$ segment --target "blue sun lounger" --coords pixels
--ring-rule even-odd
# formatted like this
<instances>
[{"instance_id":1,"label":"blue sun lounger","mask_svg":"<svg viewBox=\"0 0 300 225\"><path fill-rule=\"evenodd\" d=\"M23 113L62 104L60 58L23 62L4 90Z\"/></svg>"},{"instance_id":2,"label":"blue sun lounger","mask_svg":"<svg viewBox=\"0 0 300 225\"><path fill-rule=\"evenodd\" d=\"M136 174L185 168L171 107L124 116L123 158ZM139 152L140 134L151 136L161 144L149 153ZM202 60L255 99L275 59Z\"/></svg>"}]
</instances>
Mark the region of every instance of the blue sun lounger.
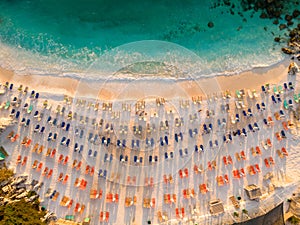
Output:
<instances>
[{"instance_id":1,"label":"blue sun lounger","mask_svg":"<svg viewBox=\"0 0 300 225\"><path fill-rule=\"evenodd\" d=\"M61 145L65 145L66 141L66 137L63 137L60 143Z\"/></svg>"},{"instance_id":2,"label":"blue sun lounger","mask_svg":"<svg viewBox=\"0 0 300 225\"><path fill-rule=\"evenodd\" d=\"M70 123L69 123L66 125L66 129L64 130L69 131L70 127Z\"/></svg>"},{"instance_id":3,"label":"blue sun lounger","mask_svg":"<svg viewBox=\"0 0 300 225\"><path fill-rule=\"evenodd\" d=\"M254 132L253 128L251 124L248 124L248 127L250 131Z\"/></svg>"},{"instance_id":4,"label":"blue sun lounger","mask_svg":"<svg viewBox=\"0 0 300 225\"><path fill-rule=\"evenodd\" d=\"M258 126L257 122L254 122L254 128L255 130L259 130L259 126Z\"/></svg>"},{"instance_id":5,"label":"blue sun lounger","mask_svg":"<svg viewBox=\"0 0 300 225\"><path fill-rule=\"evenodd\" d=\"M79 149L78 153L81 153L83 151L84 147L83 145L80 145L80 149Z\"/></svg>"},{"instance_id":6,"label":"blue sun lounger","mask_svg":"<svg viewBox=\"0 0 300 225\"><path fill-rule=\"evenodd\" d=\"M74 146L74 152L77 152L79 149L78 145L79 147L78 143L75 143Z\"/></svg>"},{"instance_id":7,"label":"blue sun lounger","mask_svg":"<svg viewBox=\"0 0 300 225\"><path fill-rule=\"evenodd\" d=\"M41 127L40 133L44 133L45 127L43 127L45 126Z\"/></svg>"},{"instance_id":8,"label":"blue sun lounger","mask_svg":"<svg viewBox=\"0 0 300 225\"><path fill-rule=\"evenodd\" d=\"M48 136L47 140L50 141L52 140L52 135L53 135L51 131L48 135Z\"/></svg>"},{"instance_id":9,"label":"blue sun lounger","mask_svg":"<svg viewBox=\"0 0 300 225\"><path fill-rule=\"evenodd\" d=\"M34 131L35 133L39 131L40 127L40 126L41 125L37 124L34 129Z\"/></svg>"},{"instance_id":10,"label":"blue sun lounger","mask_svg":"<svg viewBox=\"0 0 300 225\"><path fill-rule=\"evenodd\" d=\"M66 144L65 144L68 148L70 144L70 139L67 139Z\"/></svg>"},{"instance_id":11,"label":"blue sun lounger","mask_svg":"<svg viewBox=\"0 0 300 225\"><path fill-rule=\"evenodd\" d=\"M175 133L175 141L178 142L178 135L179 134Z\"/></svg>"},{"instance_id":12,"label":"blue sun lounger","mask_svg":"<svg viewBox=\"0 0 300 225\"><path fill-rule=\"evenodd\" d=\"M18 119L20 115L20 111L17 111L16 114L15 118Z\"/></svg>"},{"instance_id":13,"label":"blue sun lounger","mask_svg":"<svg viewBox=\"0 0 300 225\"><path fill-rule=\"evenodd\" d=\"M25 125L26 127L30 125L31 120L29 119L28 118Z\"/></svg>"},{"instance_id":14,"label":"blue sun lounger","mask_svg":"<svg viewBox=\"0 0 300 225\"><path fill-rule=\"evenodd\" d=\"M168 136L165 136L164 139L167 146L168 144Z\"/></svg>"},{"instance_id":15,"label":"blue sun lounger","mask_svg":"<svg viewBox=\"0 0 300 225\"><path fill-rule=\"evenodd\" d=\"M80 130L80 136L78 137L83 138L84 132L84 130Z\"/></svg>"},{"instance_id":16,"label":"blue sun lounger","mask_svg":"<svg viewBox=\"0 0 300 225\"><path fill-rule=\"evenodd\" d=\"M258 111L262 110L261 109L259 104L257 102L256 106Z\"/></svg>"},{"instance_id":17,"label":"blue sun lounger","mask_svg":"<svg viewBox=\"0 0 300 225\"><path fill-rule=\"evenodd\" d=\"M286 138L286 134L285 134L284 130L281 130L281 134L282 138Z\"/></svg>"},{"instance_id":18,"label":"blue sun lounger","mask_svg":"<svg viewBox=\"0 0 300 225\"><path fill-rule=\"evenodd\" d=\"M201 151L204 151L204 148L202 144L199 146Z\"/></svg>"},{"instance_id":19,"label":"blue sun lounger","mask_svg":"<svg viewBox=\"0 0 300 225\"><path fill-rule=\"evenodd\" d=\"M12 118L15 114L15 111L17 111L13 108L10 113L10 115Z\"/></svg>"}]
</instances>

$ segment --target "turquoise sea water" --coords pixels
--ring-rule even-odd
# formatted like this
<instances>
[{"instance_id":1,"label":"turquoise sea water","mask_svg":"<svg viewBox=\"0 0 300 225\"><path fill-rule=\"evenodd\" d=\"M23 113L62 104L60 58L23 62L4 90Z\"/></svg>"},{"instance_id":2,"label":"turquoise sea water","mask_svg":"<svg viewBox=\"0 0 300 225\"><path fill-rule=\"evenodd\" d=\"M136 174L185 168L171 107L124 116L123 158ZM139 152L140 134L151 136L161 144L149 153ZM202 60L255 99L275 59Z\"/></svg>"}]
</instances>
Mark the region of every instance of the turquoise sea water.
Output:
<instances>
[{"instance_id":1,"label":"turquoise sea water","mask_svg":"<svg viewBox=\"0 0 300 225\"><path fill-rule=\"evenodd\" d=\"M142 1L134 0L127 1L119 0L29 0L25 1L17 0L0 0L0 7L0 61L1 65L15 70L20 73L29 72L43 74L81 76L89 77L86 71L91 74L103 69L107 73L137 61L149 60L166 61L178 67L184 67L186 73L189 67L198 76L226 73L230 74L249 69L255 66L263 66L270 65L282 60L283 56L280 51L281 46L273 42L275 36L281 34L277 26L273 25L271 20L263 20L259 18L260 13L244 12L240 8L237 0L233 8L224 5L216 6L217 1L211 0L146 0ZM107 69L103 68L109 64L118 64L117 68ZM207 22L213 22L214 26L210 29ZM196 62L190 62L192 57ZM144 40L158 40L149 42ZM237 13L241 12L242 16Z\"/></svg>"}]
</instances>

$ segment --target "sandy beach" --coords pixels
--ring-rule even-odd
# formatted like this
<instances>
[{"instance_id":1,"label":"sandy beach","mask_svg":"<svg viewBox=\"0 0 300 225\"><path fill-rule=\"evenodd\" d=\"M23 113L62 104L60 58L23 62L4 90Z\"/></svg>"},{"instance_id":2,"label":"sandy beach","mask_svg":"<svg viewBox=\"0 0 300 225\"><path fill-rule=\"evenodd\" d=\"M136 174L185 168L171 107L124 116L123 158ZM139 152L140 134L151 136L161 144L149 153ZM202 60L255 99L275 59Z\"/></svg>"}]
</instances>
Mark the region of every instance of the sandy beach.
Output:
<instances>
[{"instance_id":1,"label":"sandy beach","mask_svg":"<svg viewBox=\"0 0 300 225\"><path fill-rule=\"evenodd\" d=\"M229 223L242 221L243 217L234 218L232 213L247 209L251 218L261 215L279 204L297 189L299 178L298 163L299 137L296 129L284 130L285 139L274 135L284 129L282 123L294 119L279 100L272 100L273 90L265 93L261 92L261 86L267 83L272 87L289 82L294 82L294 90L289 87L279 94L280 101L292 99L294 94L299 92L297 76L287 76L289 61L287 60L277 65L267 68L259 68L232 76L223 76L202 80L176 81L149 81L137 80L124 82L109 80L103 83L59 77L28 75L24 76L16 75L11 71L0 69L0 81L14 83L14 89L1 97L2 104L6 102L13 96L19 94L16 89L21 84L40 93L39 99L24 95L20 97L23 106L23 101L32 104L34 113L42 114L41 119L22 109L20 118L15 118L16 123L4 132L4 138L12 130L21 135L17 141L4 140L3 145L9 152L9 165L18 174L28 174L29 178L44 182L44 186L39 192L42 204L62 218L68 215L76 215L76 221L81 221L86 217L91 218L91 224L99 224L101 212L110 212L108 224L148 224L149 219L154 224L169 222L176 224L187 224L192 221L202 224L212 224ZM262 195L259 202L249 200L243 188L251 183L261 187ZM207 203L218 198L224 205L225 212L212 217ZM242 89L257 90L258 97L243 96L241 100L235 97L235 91ZM59 192L59 197L55 201L46 196L48 187ZM229 196L241 196L240 209L234 208ZM103 197L91 200L90 190L103 190ZM166 99L170 106L176 110L171 115L167 104L156 105L155 99ZM62 200L64 196L75 201L70 208L63 206ZM15 164L19 155L28 158L28 162L23 166ZM96 103L113 102L112 108L104 104L98 110L92 110ZM48 178L40 173L47 167L53 169L53 174ZM202 104L192 104L191 99L195 96L203 96ZM64 94L77 99L71 105L64 101ZM233 96L225 100L220 93L229 89ZM76 112L78 116L70 119L65 112L60 111L62 107L68 112ZM32 140L29 150L21 142L26 137ZM80 214L74 209L75 203L86 206ZM154 128L142 136L135 129L140 126L141 130ZM41 165L41 171L31 168L36 159ZM144 202L145 198L155 200L155 204L148 207ZM106 196L118 193L118 202L112 201ZM285 116L277 120L275 114L284 109ZM59 151L52 157L46 154L47 149ZM235 100L242 101L246 108L237 108ZM57 180L61 173L64 177L68 175L64 184ZM51 107L43 107L44 100L51 100ZM12 116L9 110L2 109L3 116ZM234 134L243 128L248 136ZM158 156L158 162L150 162L149 156ZM77 184L79 179L87 181L86 187ZM167 195L176 196L177 200L166 200ZM263 120L269 117L273 118L271 123L266 124ZM123 103L131 106L132 112L123 107ZM279 152L283 149L287 149L288 154L284 156ZM45 134L40 134L40 126L45 126ZM24 125L21 119L29 120L30 125ZM66 130L64 123L69 123L70 131ZM222 109L226 104L231 108L226 111ZM150 143L145 137L153 139L153 147ZM35 144L39 146L38 154L34 148ZM120 159L128 155L128 162ZM70 145L65 145L66 139L70 139ZM184 195L187 190L195 194ZM266 105L266 109L257 108L263 106L263 101ZM145 101L145 106L135 104ZM55 132L58 140L51 138ZM205 183L206 189L198 188ZM128 144L119 144L126 139ZM233 119L237 113L240 119ZM82 166L77 166L78 161L82 162ZM78 152L79 145L84 149ZM139 157L143 158L142 163L138 161ZM181 118L185 123L178 123ZM108 171L104 177L103 170ZM181 209L180 216L176 210ZM207 132L206 125L211 127ZM203 150L195 151L202 146ZM271 142L267 146L266 139ZM227 180L224 184L223 175ZM88 101L78 101L83 98ZM159 213L164 215L162 220ZM260 150L254 153L255 148ZM223 184L219 179L221 175ZM95 170L92 174L91 167ZM152 184L147 183L152 179ZM163 125L168 121L169 125Z\"/></svg>"},{"instance_id":2,"label":"sandy beach","mask_svg":"<svg viewBox=\"0 0 300 225\"><path fill-rule=\"evenodd\" d=\"M67 77L40 76L36 75L16 75L11 71L0 68L0 76L1 82L11 81L12 80L16 83L21 83L27 86L33 86L36 90L41 92L50 90L56 92L66 94L71 96L100 98L104 100L112 100L117 99L124 100L128 100L132 99L136 100L148 96L159 96L168 99L181 97L186 98L193 96L202 96L204 100L206 95L220 94L227 89L233 92L238 89L253 89L260 90L261 85L267 83L272 84L276 84L285 79L290 61L287 59L282 62L267 68L256 68L250 71L243 72L240 74L229 76L219 76L215 78L200 79L196 79L185 81L176 81L172 80L168 81L162 81L158 80L148 81L139 80L129 81L108 80L104 82L94 82L75 79Z\"/></svg>"}]
</instances>

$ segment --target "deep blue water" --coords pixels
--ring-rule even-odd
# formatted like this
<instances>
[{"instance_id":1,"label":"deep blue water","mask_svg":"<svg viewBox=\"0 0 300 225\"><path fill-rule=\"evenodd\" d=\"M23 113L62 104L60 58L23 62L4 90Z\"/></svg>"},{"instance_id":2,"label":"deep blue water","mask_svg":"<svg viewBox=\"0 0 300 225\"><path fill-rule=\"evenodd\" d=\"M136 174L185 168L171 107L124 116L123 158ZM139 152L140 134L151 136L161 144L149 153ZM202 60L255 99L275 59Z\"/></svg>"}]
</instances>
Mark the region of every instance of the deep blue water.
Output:
<instances>
[{"instance_id":1,"label":"deep blue water","mask_svg":"<svg viewBox=\"0 0 300 225\"><path fill-rule=\"evenodd\" d=\"M261 20L258 13L244 12L240 9L238 1L233 9L235 13L231 14L228 6L213 7L216 1L210 0L146 0L142 1L134 0L127 1L117 0L30 0L26 1L16 0L1 0L0 5L0 39L1 43L0 56L1 65L23 71L31 70L40 73L76 73L91 68L100 68L92 65L114 57L113 63L125 65L135 60L155 59L156 55L161 55L176 51L174 58L178 57L177 63L180 64L180 54L184 58L188 55L198 59L197 74L213 74L225 72L231 73L252 68L254 66L274 64L284 58L279 50L281 46L273 42L274 37L280 33L278 27L273 25L271 20ZM165 42L149 42L143 43L142 40L156 40ZM207 27L210 20L215 25L211 28ZM164 57L157 56L159 60L168 60ZM151 57L147 57L147 51L151 51ZM144 55L138 58L134 53ZM102 55L114 54L107 58ZM237 15L240 11L243 16ZM117 47L114 51L110 52L110 50Z\"/></svg>"}]
</instances>

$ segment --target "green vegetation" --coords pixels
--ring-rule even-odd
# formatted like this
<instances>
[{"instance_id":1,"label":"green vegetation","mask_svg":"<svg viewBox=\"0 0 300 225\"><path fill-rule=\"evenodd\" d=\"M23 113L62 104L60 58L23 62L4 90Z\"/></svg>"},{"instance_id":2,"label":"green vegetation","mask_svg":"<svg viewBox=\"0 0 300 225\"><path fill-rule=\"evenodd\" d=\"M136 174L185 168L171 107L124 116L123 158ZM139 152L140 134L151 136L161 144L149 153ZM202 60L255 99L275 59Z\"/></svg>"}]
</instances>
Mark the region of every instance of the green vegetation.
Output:
<instances>
[{"instance_id":1,"label":"green vegetation","mask_svg":"<svg viewBox=\"0 0 300 225\"><path fill-rule=\"evenodd\" d=\"M42 222L40 218L44 217L45 213L46 212L39 211L39 205L35 203L34 204L28 203L24 200L20 200L22 201L15 202L4 206L0 206L0 225L43 225L47 223Z\"/></svg>"},{"instance_id":2,"label":"green vegetation","mask_svg":"<svg viewBox=\"0 0 300 225\"><path fill-rule=\"evenodd\" d=\"M39 210L39 203L38 199L31 203L24 200L26 199L17 200L13 201L11 198L9 203L5 203L0 201L0 225L46 225L46 223L40 220L45 216L46 212ZM12 170L8 169L4 166L4 167L0 168L0 183L9 180L14 174ZM36 194L36 193L32 191L28 193L28 198ZM6 199L10 199L10 195L6 195ZM0 191L1 193L1 188Z\"/></svg>"},{"instance_id":3,"label":"green vegetation","mask_svg":"<svg viewBox=\"0 0 300 225\"><path fill-rule=\"evenodd\" d=\"M300 224L300 219L294 216L291 217L287 220L292 224Z\"/></svg>"},{"instance_id":4,"label":"green vegetation","mask_svg":"<svg viewBox=\"0 0 300 225\"><path fill-rule=\"evenodd\" d=\"M244 210L243 208L242 213L247 214L248 214L248 212L245 208Z\"/></svg>"},{"instance_id":5,"label":"green vegetation","mask_svg":"<svg viewBox=\"0 0 300 225\"><path fill-rule=\"evenodd\" d=\"M239 217L239 213L235 211L233 214L234 217Z\"/></svg>"},{"instance_id":6,"label":"green vegetation","mask_svg":"<svg viewBox=\"0 0 300 225\"><path fill-rule=\"evenodd\" d=\"M7 180L14 175L13 171L9 169L5 168L7 167L3 167L1 168L0 169L0 183Z\"/></svg>"}]
</instances>

